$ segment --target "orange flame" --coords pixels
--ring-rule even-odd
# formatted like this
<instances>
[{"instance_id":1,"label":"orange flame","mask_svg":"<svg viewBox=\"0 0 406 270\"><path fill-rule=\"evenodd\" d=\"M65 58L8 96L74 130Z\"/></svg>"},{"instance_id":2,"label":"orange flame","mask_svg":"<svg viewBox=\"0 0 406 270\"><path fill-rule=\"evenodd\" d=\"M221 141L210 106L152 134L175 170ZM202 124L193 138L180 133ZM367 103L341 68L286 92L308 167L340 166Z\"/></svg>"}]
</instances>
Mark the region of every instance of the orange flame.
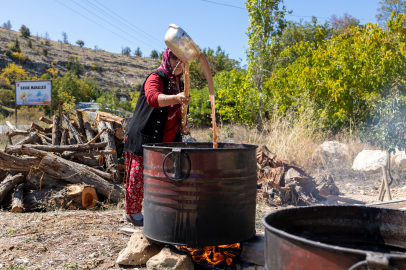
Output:
<instances>
[{"instance_id":1,"label":"orange flame","mask_svg":"<svg viewBox=\"0 0 406 270\"><path fill-rule=\"evenodd\" d=\"M228 265L232 264L233 260L237 255L226 250L221 249L241 249L241 243L237 243L235 244L226 245L212 246L208 246L201 248L195 248L184 246L175 246L180 250L189 253L192 257L193 261L199 264L205 261L209 264L216 265L224 262Z\"/></svg>"}]
</instances>

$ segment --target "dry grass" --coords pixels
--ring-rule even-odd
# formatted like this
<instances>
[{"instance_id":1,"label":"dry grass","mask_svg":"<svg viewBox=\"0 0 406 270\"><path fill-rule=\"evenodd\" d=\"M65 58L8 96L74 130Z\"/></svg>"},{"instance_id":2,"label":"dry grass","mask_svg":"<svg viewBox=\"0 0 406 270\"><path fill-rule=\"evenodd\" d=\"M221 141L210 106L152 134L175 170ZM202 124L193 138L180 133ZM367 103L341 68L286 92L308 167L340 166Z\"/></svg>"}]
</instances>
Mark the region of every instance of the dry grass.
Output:
<instances>
[{"instance_id":1,"label":"dry grass","mask_svg":"<svg viewBox=\"0 0 406 270\"><path fill-rule=\"evenodd\" d=\"M297 118L293 115L286 115L284 116L275 118L264 124L263 128L260 130L255 127L248 127L240 125L223 125L219 124L218 132L219 142L230 142L254 144L260 146L265 145L281 159L292 161L301 166L311 171L318 169L316 164L313 158L313 154L319 145L325 141L338 141L346 144L349 148L349 154L347 158L347 164L340 164L344 167L351 167L352 162L358 153L364 149L372 149L371 146L362 142L357 134L352 134L344 131L338 134L332 135L327 135L314 129L308 124L309 120L305 118ZM198 141L211 141L211 131L207 128L202 129L200 128L191 131L193 137Z\"/></svg>"}]
</instances>

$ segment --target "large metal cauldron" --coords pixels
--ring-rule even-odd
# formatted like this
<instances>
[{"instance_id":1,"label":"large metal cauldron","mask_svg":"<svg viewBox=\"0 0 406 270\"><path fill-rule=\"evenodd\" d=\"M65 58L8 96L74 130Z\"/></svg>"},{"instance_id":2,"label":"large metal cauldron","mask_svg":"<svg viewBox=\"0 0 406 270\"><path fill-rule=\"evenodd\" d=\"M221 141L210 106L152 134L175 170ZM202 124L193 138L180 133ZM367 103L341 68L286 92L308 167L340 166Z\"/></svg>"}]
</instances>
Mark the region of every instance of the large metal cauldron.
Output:
<instances>
[{"instance_id":1,"label":"large metal cauldron","mask_svg":"<svg viewBox=\"0 0 406 270\"><path fill-rule=\"evenodd\" d=\"M148 144L144 146L144 235L150 239L165 243L192 246L207 246L236 243L251 238L255 233L256 183L256 145L219 143L217 149L212 148L212 143L164 143L162 144Z\"/></svg>"},{"instance_id":2,"label":"large metal cauldron","mask_svg":"<svg viewBox=\"0 0 406 270\"><path fill-rule=\"evenodd\" d=\"M406 269L406 212L398 210L358 206L316 206L314 207L303 207L280 210L267 215L263 220L266 229L265 258L267 270L282 269L286 270L301 269L359 269L388 269Z\"/></svg>"}]
</instances>

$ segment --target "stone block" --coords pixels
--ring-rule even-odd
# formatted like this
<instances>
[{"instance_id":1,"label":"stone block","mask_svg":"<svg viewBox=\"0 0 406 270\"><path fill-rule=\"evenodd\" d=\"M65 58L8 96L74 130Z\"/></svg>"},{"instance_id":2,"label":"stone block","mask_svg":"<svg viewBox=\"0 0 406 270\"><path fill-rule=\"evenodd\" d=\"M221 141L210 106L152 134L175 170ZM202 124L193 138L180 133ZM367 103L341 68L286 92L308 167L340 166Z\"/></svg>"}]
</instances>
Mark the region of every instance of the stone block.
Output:
<instances>
[{"instance_id":1,"label":"stone block","mask_svg":"<svg viewBox=\"0 0 406 270\"><path fill-rule=\"evenodd\" d=\"M265 264L264 252L265 244L265 239L264 235L256 235L247 241L242 243L242 249L240 259L241 261L254 264L260 266L264 266Z\"/></svg>"}]
</instances>

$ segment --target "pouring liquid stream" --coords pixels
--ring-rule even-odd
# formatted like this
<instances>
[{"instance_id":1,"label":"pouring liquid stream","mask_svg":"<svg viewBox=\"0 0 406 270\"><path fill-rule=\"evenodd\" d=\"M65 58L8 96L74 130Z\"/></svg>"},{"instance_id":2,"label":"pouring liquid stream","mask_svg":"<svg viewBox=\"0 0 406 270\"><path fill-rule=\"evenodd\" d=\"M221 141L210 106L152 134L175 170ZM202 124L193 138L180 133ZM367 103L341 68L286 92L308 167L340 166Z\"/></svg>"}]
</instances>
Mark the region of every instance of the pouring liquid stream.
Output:
<instances>
[{"instance_id":1,"label":"pouring liquid stream","mask_svg":"<svg viewBox=\"0 0 406 270\"><path fill-rule=\"evenodd\" d=\"M218 147L217 138L217 129L215 113L215 99L214 95L210 95L212 94L209 95L211 104L212 112L211 116L212 120L213 139L213 148L217 148Z\"/></svg>"}]
</instances>

